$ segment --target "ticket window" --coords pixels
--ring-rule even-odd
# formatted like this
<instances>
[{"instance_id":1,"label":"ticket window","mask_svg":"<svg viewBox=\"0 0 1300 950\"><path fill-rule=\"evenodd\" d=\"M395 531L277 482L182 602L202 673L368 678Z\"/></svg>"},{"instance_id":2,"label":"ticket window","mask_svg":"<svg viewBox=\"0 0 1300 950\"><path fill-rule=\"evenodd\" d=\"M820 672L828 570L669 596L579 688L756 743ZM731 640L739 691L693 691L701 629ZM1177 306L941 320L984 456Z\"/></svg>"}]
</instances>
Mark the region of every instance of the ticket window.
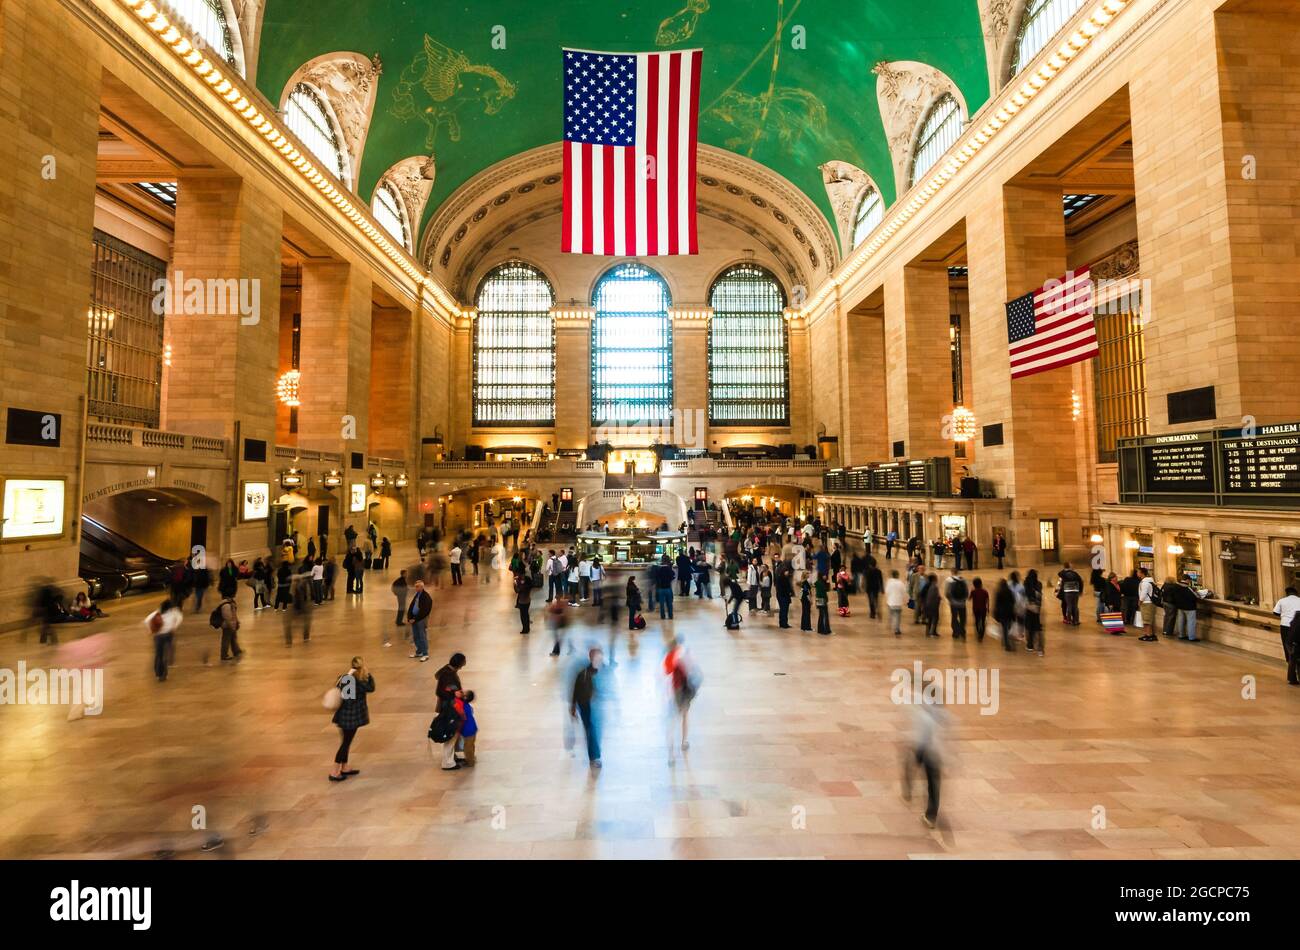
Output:
<instances>
[{"instance_id":1,"label":"ticket window","mask_svg":"<svg viewBox=\"0 0 1300 950\"><path fill-rule=\"evenodd\" d=\"M1257 553L1257 546L1254 542L1234 540L1223 541L1221 546L1220 557L1224 571L1224 596L1227 600L1250 605L1257 605L1260 598Z\"/></svg>"},{"instance_id":2,"label":"ticket window","mask_svg":"<svg viewBox=\"0 0 1300 950\"><path fill-rule=\"evenodd\" d=\"M1130 558L1130 566L1132 570L1145 569L1151 577L1155 577L1155 561L1153 539L1152 535L1138 532L1133 532L1131 539L1134 545L1126 545Z\"/></svg>"},{"instance_id":3,"label":"ticket window","mask_svg":"<svg viewBox=\"0 0 1300 950\"><path fill-rule=\"evenodd\" d=\"M1188 580L1195 589L1205 587L1203 572L1201 546L1199 537L1179 536L1171 547L1171 552L1175 558L1175 576L1178 581Z\"/></svg>"},{"instance_id":4,"label":"ticket window","mask_svg":"<svg viewBox=\"0 0 1300 950\"><path fill-rule=\"evenodd\" d=\"M1300 543L1281 545L1281 590L1291 586L1300 591Z\"/></svg>"},{"instance_id":5,"label":"ticket window","mask_svg":"<svg viewBox=\"0 0 1300 950\"><path fill-rule=\"evenodd\" d=\"M954 539L963 539L968 536L967 517L963 515L943 515L940 520L942 535L945 540L950 541Z\"/></svg>"}]
</instances>

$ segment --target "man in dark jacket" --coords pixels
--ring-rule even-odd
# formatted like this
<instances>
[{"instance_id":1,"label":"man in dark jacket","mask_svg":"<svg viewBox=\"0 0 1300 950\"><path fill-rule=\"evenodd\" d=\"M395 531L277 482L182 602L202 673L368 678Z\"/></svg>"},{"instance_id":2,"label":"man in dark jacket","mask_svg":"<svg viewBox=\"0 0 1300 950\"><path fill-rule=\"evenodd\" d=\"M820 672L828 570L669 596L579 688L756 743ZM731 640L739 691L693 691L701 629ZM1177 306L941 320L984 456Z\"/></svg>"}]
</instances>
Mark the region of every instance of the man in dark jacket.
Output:
<instances>
[{"instance_id":1,"label":"man in dark jacket","mask_svg":"<svg viewBox=\"0 0 1300 950\"><path fill-rule=\"evenodd\" d=\"M598 727L593 708L595 693L595 677L601 665L602 651L598 648L592 648L589 653L589 663L578 675L576 679L570 705L570 717L580 717L586 734L587 749L591 767L597 769L601 768L601 752L599 742Z\"/></svg>"},{"instance_id":2,"label":"man in dark jacket","mask_svg":"<svg viewBox=\"0 0 1300 950\"><path fill-rule=\"evenodd\" d=\"M1121 609L1126 627L1133 625L1135 616L1138 610L1140 585L1140 580L1135 569L1120 582L1121 604Z\"/></svg>"},{"instance_id":3,"label":"man in dark jacket","mask_svg":"<svg viewBox=\"0 0 1300 950\"><path fill-rule=\"evenodd\" d=\"M1165 637L1172 638L1176 635L1176 631L1178 618L1177 595L1178 584L1173 577L1168 577L1161 587L1161 602L1163 609L1163 633Z\"/></svg>"},{"instance_id":4,"label":"man in dark jacket","mask_svg":"<svg viewBox=\"0 0 1300 950\"><path fill-rule=\"evenodd\" d=\"M1174 599L1179 615L1178 638L1194 642L1198 640L1196 633L1197 607L1200 600L1188 580L1184 580L1175 587Z\"/></svg>"},{"instance_id":5,"label":"man in dark jacket","mask_svg":"<svg viewBox=\"0 0 1300 950\"><path fill-rule=\"evenodd\" d=\"M466 664L466 657L461 653L455 653L450 658L448 664L438 670L436 674L435 698L437 711L441 711L444 705L454 701L456 693L462 689L459 672ZM421 583L417 581L417 588L422 587Z\"/></svg>"},{"instance_id":6,"label":"man in dark jacket","mask_svg":"<svg viewBox=\"0 0 1300 950\"><path fill-rule=\"evenodd\" d=\"M661 562L654 570L656 593L661 619L673 619L673 595L672 584L674 577L674 570L667 555L663 555Z\"/></svg>"},{"instance_id":7,"label":"man in dark jacket","mask_svg":"<svg viewBox=\"0 0 1300 950\"><path fill-rule=\"evenodd\" d=\"M411 628L411 634L415 651L409 656L420 662L428 662L427 621L432 608L432 599L425 589L423 580L416 582L406 614Z\"/></svg>"},{"instance_id":8,"label":"man in dark jacket","mask_svg":"<svg viewBox=\"0 0 1300 950\"><path fill-rule=\"evenodd\" d=\"M1059 586L1062 602L1062 609L1064 622L1071 625L1079 625L1078 603L1083 587L1082 577L1072 567L1068 562L1058 574Z\"/></svg>"},{"instance_id":9,"label":"man in dark jacket","mask_svg":"<svg viewBox=\"0 0 1300 950\"><path fill-rule=\"evenodd\" d=\"M866 561L865 580L865 589L869 605L870 617L875 619L878 615L878 603L884 584L882 572L876 564L874 558L868 557Z\"/></svg>"},{"instance_id":10,"label":"man in dark jacket","mask_svg":"<svg viewBox=\"0 0 1300 950\"><path fill-rule=\"evenodd\" d=\"M527 635L530 631L530 619L529 615L533 585L531 579L525 571L521 570L515 575L514 586L517 606L521 620L520 635Z\"/></svg>"},{"instance_id":11,"label":"man in dark jacket","mask_svg":"<svg viewBox=\"0 0 1300 950\"><path fill-rule=\"evenodd\" d=\"M793 578L793 570L787 562L780 562L777 566L774 588L778 604L779 629L790 629L789 618L789 609L794 595Z\"/></svg>"}]
</instances>

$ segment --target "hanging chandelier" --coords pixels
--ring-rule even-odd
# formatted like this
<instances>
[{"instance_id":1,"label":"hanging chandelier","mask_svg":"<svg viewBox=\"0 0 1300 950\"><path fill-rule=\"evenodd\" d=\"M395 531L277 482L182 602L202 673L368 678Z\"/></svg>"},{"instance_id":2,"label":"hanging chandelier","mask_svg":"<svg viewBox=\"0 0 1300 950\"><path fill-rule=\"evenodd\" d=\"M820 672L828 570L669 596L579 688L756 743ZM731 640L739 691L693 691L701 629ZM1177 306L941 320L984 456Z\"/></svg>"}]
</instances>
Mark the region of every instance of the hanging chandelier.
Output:
<instances>
[{"instance_id":1,"label":"hanging chandelier","mask_svg":"<svg viewBox=\"0 0 1300 950\"><path fill-rule=\"evenodd\" d=\"M300 406L300 389L301 375L298 370L289 370L280 376L276 385L277 396L280 402L289 408L296 408Z\"/></svg>"},{"instance_id":2,"label":"hanging chandelier","mask_svg":"<svg viewBox=\"0 0 1300 950\"><path fill-rule=\"evenodd\" d=\"M974 413L970 410L960 405L955 407L952 413L952 438L954 442L966 442L974 439L976 432L976 419Z\"/></svg>"}]
</instances>

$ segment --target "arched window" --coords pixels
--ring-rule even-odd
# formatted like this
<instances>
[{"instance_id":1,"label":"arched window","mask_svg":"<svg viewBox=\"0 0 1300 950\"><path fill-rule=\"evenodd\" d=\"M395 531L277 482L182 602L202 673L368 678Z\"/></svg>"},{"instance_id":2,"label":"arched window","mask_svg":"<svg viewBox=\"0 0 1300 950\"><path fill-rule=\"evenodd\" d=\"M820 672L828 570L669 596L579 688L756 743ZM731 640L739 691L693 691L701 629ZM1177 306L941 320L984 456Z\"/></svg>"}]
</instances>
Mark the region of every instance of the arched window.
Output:
<instances>
[{"instance_id":1,"label":"arched window","mask_svg":"<svg viewBox=\"0 0 1300 950\"><path fill-rule=\"evenodd\" d=\"M668 287L661 276L643 265L627 262L611 269L598 282L593 295L594 316L591 333L592 395L592 424L599 425L614 422L663 422L671 417L673 392L672 369L672 330L669 312L671 301Z\"/></svg>"},{"instance_id":2,"label":"arched window","mask_svg":"<svg viewBox=\"0 0 1300 950\"><path fill-rule=\"evenodd\" d=\"M709 412L711 425L724 426L756 425L781 426L789 425L789 370L787 328L783 313L787 299L778 281L766 270L750 263L732 266L716 280L709 294L713 312L709 332Z\"/></svg>"},{"instance_id":3,"label":"arched window","mask_svg":"<svg viewBox=\"0 0 1300 950\"><path fill-rule=\"evenodd\" d=\"M909 186L914 184L933 167L941 156L956 142L962 127L961 109L951 93L944 93L931 106L922 125L913 154Z\"/></svg>"},{"instance_id":4,"label":"arched window","mask_svg":"<svg viewBox=\"0 0 1300 950\"><path fill-rule=\"evenodd\" d=\"M852 246L857 247L879 224L883 220L884 206L882 195L873 187L868 187L858 204L855 214L852 238Z\"/></svg>"},{"instance_id":5,"label":"arched window","mask_svg":"<svg viewBox=\"0 0 1300 950\"><path fill-rule=\"evenodd\" d=\"M401 244L409 252L413 247L405 207L400 195L391 182L386 180L381 182L375 191L372 203L372 211L378 224Z\"/></svg>"},{"instance_id":6,"label":"arched window","mask_svg":"<svg viewBox=\"0 0 1300 950\"><path fill-rule=\"evenodd\" d=\"M554 293L547 279L535 268L517 260L496 266L484 277L476 297L473 364L473 425L478 426L551 426L555 420L555 335L553 314Z\"/></svg>"},{"instance_id":7,"label":"arched window","mask_svg":"<svg viewBox=\"0 0 1300 950\"><path fill-rule=\"evenodd\" d=\"M1029 63L1082 7L1084 0L1029 0L1022 17L1011 62L1010 76L1014 76Z\"/></svg>"},{"instance_id":8,"label":"arched window","mask_svg":"<svg viewBox=\"0 0 1300 950\"><path fill-rule=\"evenodd\" d=\"M231 26L222 0L165 0L165 5L181 20L206 44L208 48L227 62L242 70L235 48Z\"/></svg>"},{"instance_id":9,"label":"arched window","mask_svg":"<svg viewBox=\"0 0 1300 950\"><path fill-rule=\"evenodd\" d=\"M347 186L351 187L347 158L341 135L321 94L313 87L304 83L298 83L288 98L284 110L284 118L290 129L318 160Z\"/></svg>"}]
</instances>

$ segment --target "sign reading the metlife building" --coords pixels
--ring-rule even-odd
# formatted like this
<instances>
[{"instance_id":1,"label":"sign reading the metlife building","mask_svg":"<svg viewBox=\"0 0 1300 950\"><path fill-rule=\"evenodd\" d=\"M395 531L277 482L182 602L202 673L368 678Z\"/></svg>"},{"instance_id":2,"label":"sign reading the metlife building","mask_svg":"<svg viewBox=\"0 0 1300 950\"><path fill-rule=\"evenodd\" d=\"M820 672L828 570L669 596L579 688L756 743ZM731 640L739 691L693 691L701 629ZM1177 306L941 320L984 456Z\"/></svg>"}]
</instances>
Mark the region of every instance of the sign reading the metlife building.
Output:
<instances>
[{"instance_id":1,"label":"sign reading the metlife building","mask_svg":"<svg viewBox=\"0 0 1300 950\"><path fill-rule=\"evenodd\" d=\"M1161 503L1203 506L1247 507L1300 507L1300 423L1283 423L1242 428L1166 434L1119 441L1120 503Z\"/></svg>"}]
</instances>

